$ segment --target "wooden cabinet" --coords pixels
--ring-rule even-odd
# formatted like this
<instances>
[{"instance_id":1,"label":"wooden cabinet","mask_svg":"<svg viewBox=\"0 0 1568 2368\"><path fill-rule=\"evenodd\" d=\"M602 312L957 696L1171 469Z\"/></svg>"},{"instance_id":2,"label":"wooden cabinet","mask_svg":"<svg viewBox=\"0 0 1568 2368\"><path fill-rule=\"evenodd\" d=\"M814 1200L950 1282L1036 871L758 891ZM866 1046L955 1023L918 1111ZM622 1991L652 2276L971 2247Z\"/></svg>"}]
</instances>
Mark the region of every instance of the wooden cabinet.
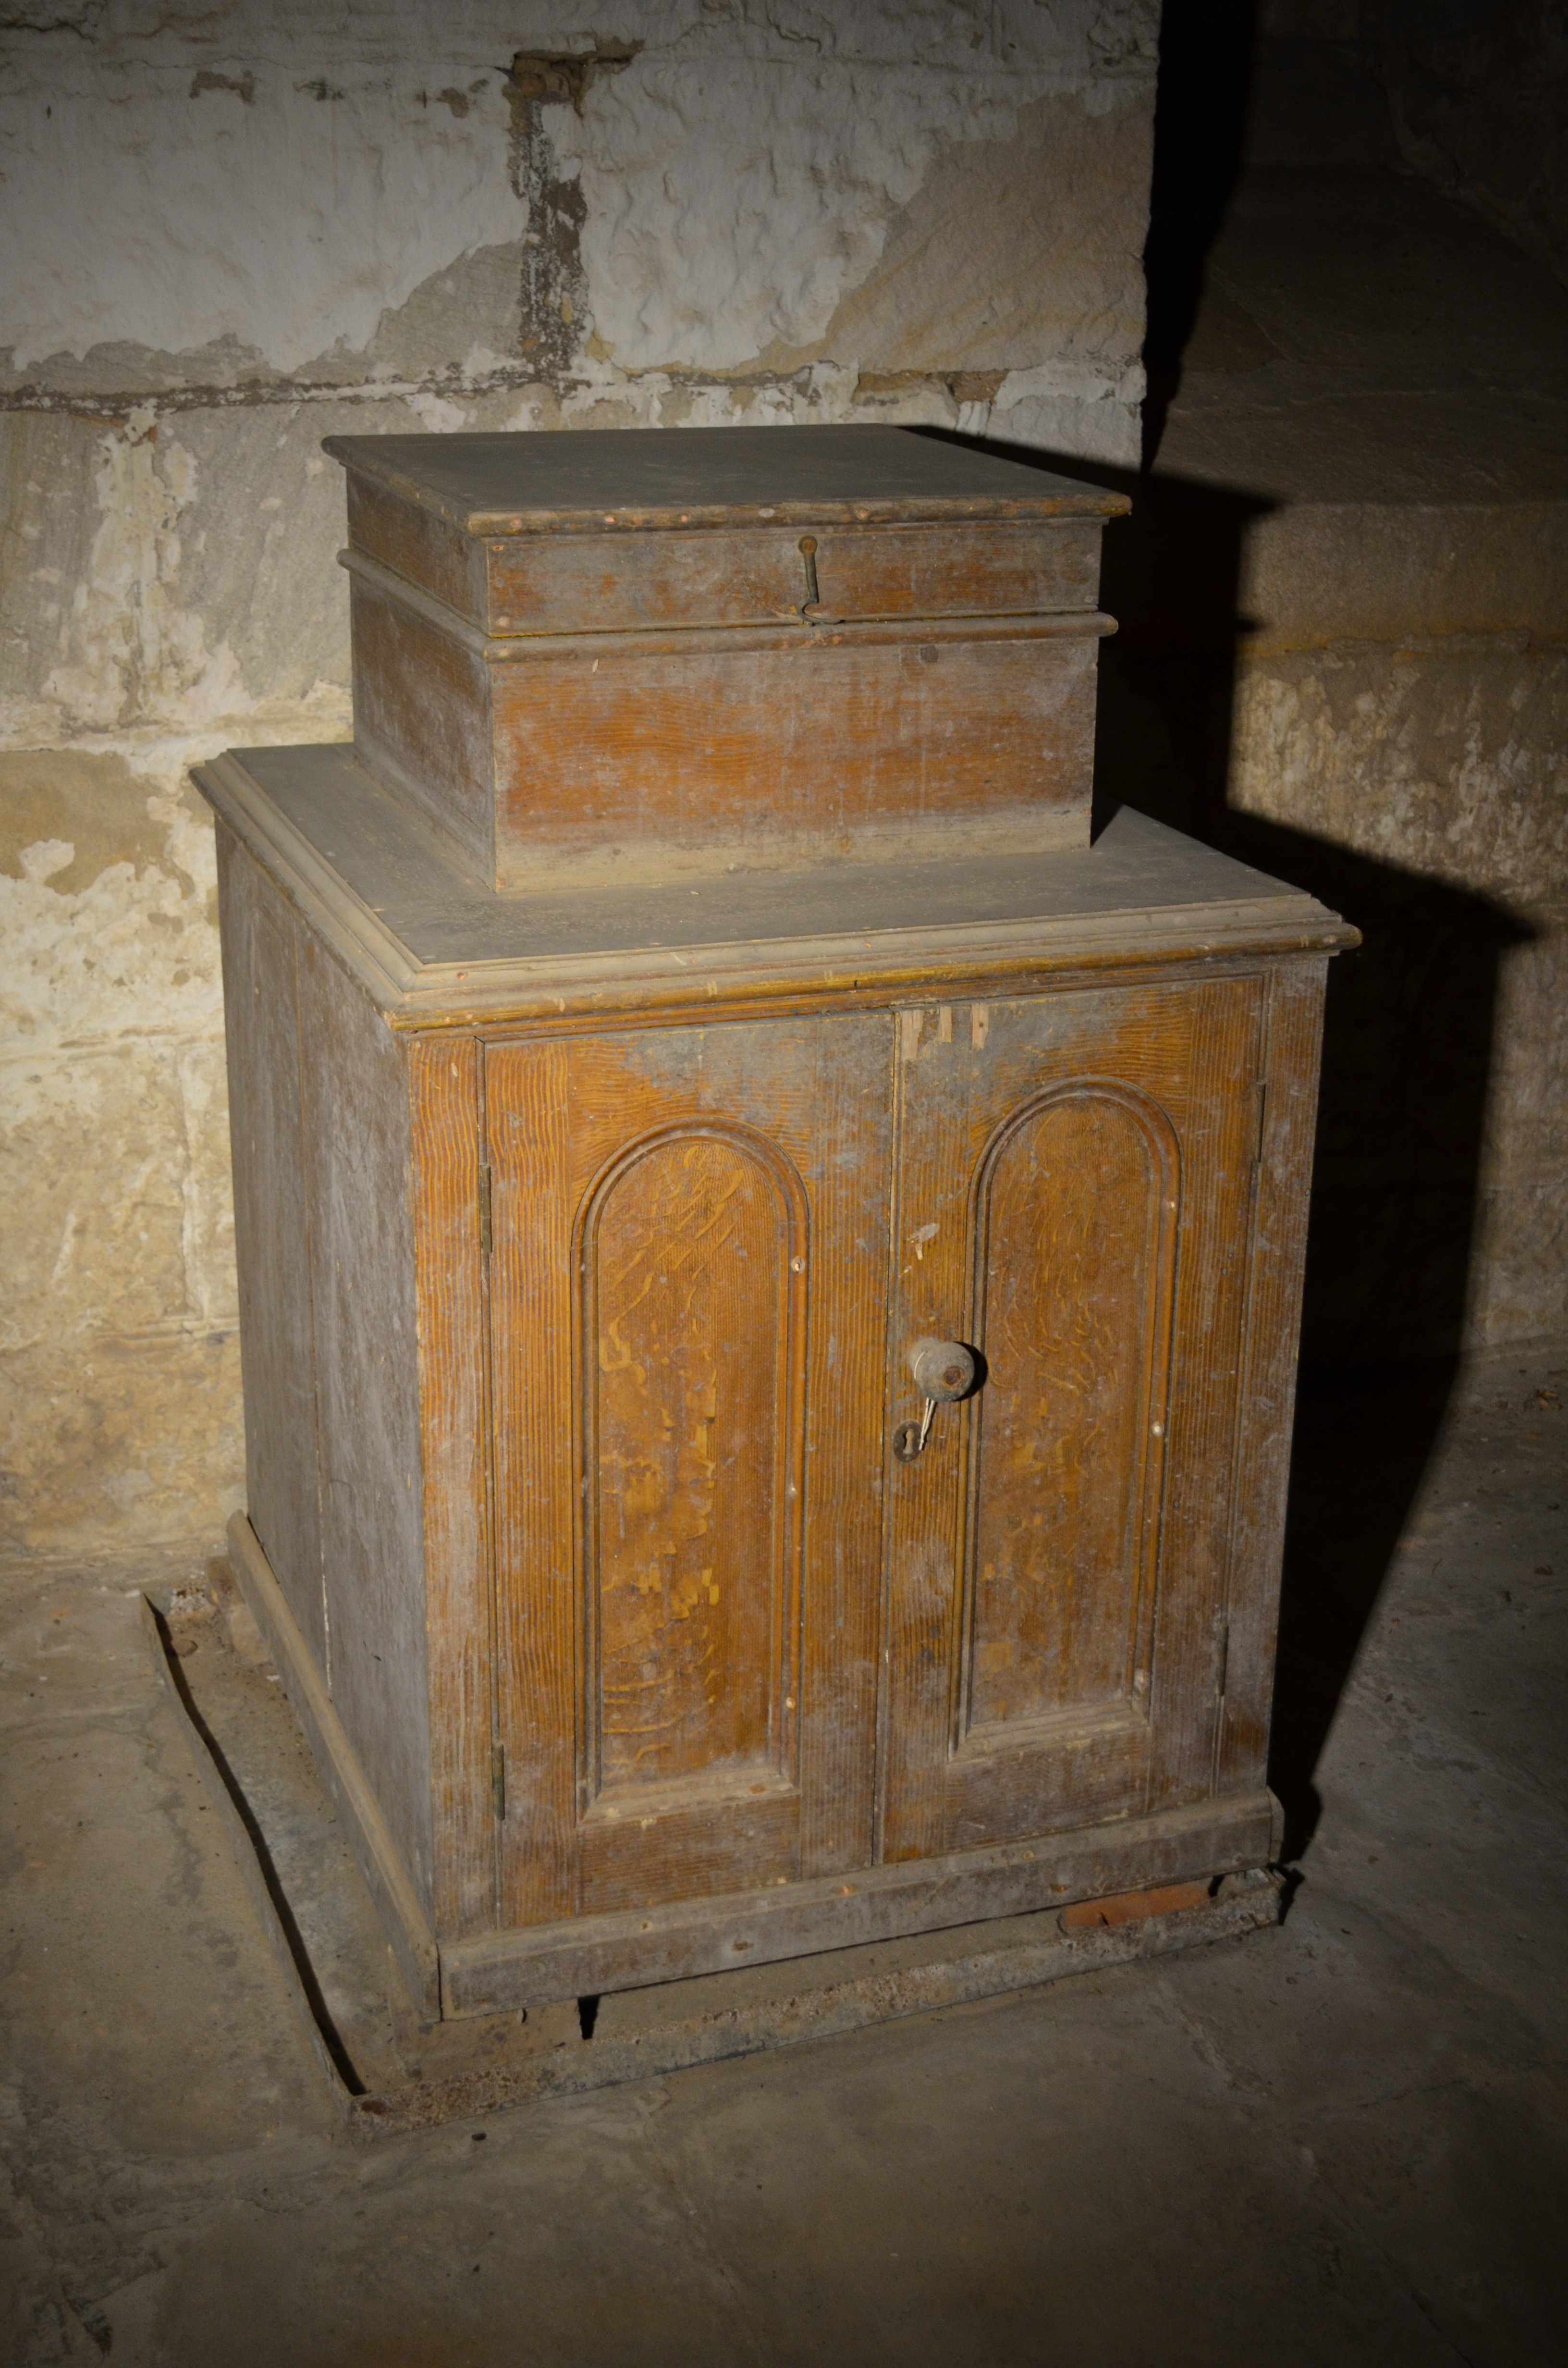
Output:
<instances>
[{"instance_id":1,"label":"wooden cabinet","mask_svg":"<svg viewBox=\"0 0 1568 2368\"><path fill-rule=\"evenodd\" d=\"M1124 811L1091 847L910 837L894 861L874 838L828 863L808 831L789 864L547 875L511 894L399 779L369 746L239 752L198 775L218 815L247 1428L248 1513L233 1530L236 1565L337 1800L409 1982L429 2010L457 2015L671 1978L1262 1863L1273 1846L1265 1758L1322 995L1327 957L1355 934L1306 897ZM452 609L509 629L546 596L650 605L684 565L674 541L520 543L460 485L463 527L381 507L368 466L357 495L363 534L435 584ZM1000 518L984 588L1017 582L1086 602L1078 512L1051 525ZM953 522L934 519L921 554L858 552L868 603L949 582ZM777 536L750 552L739 588L784 564Z\"/></svg>"},{"instance_id":2,"label":"wooden cabinet","mask_svg":"<svg viewBox=\"0 0 1568 2368\"><path fill-rule=\"evenodd\" d=\"M875 1015L775 1019L487 1045L483 1082L493 1215L492 1305L503 1748L508 1772L501 1898L515 1922L738 1890L1000 1843L1184 1800L1207 1788L1213 1760L1263 1060L1264 984L1252 979L907 1006ZM923 1412L907 1352L923 1338L953 1338L977 1351L979 1385L932 1418L925 1451L904 1463L891 1452L896 1425Z\"/></svg>"}]
</instances>

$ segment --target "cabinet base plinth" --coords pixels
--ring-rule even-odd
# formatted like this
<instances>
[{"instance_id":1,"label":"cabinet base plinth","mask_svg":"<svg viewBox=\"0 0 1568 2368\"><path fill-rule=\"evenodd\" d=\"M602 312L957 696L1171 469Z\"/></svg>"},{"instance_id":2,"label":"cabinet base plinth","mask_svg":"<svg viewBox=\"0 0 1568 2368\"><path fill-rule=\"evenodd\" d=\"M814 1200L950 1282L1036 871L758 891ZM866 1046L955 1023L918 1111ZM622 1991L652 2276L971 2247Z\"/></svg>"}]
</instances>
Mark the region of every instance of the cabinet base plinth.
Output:
<instances>
[{"instance_id":1,"label":"cabinet base plinth","mask_svg":"<svg viewBox=\"0 0 1568 2368\"><path fill-rule=\"evenodd\" d=\"M187 1605L183 1616L147 1620L147 1635L201 1775L298 2005L348 2135L362 2141L812 2041L840 2037L881 2024L1253 1933L1279 1920L1283 1879L1263 1869L1018 1915L512 2012L439 2021L410 2007L371 1899L352 1866L325 1785L289 1743L292 1714L232 1621ZM225 1629L242 1649L225 1649Z\"/></svg>"},{"instance_id":2,"label":"cabinet base plinth","mask_svg":"<svg viewBox=\"0 0 1568 2368\"><path fill-rule=\"evenodd\" d=\"M415 2004L445 2019L483 2016L709 1976L1050 1911L1079 1902L1219 1877L1267 1865L1279 1846L1279 1806L1267 1791L1248 1793L997 1847L857 1870L778 1887L491 1932L439 1944L432 1934L350 1745L249 1520L237 1515L229 1531L233 1566L325 1781Z\"/></svg>"}]
</instances>

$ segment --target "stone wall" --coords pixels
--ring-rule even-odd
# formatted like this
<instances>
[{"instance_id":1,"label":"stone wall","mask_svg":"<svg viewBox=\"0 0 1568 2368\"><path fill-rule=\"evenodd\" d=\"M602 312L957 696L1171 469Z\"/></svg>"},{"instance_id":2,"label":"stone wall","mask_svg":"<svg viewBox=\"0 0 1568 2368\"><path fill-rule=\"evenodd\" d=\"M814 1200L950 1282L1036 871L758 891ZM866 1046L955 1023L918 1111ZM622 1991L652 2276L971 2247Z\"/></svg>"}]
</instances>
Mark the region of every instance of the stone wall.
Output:
<instances>
[{"instance_id":1,"label":"stone wall","mask_svg":"<svg viewBox=\"0 0 1568 2368\"><path fill-rule=\"evenodd\" d=\"M1260 0L1251 148L1255 160L1280 163L1396 164L1467 206L1562 279L1568 277L1568 17L1559 0Z\"/></svg>"},{"instance_id":2,"label":"stone wall","mask_svg":"<svg viewBox=\"0 0 1568 2368\"><path fill-rule=\"evenodd\" d=\"M0 1539L34 1553L218 1539L243 1477L211 832L186 768L226 745L347 735L341 480L318 450L328 433L857 419L936 423L1110 463L1137 458L1155 0L675 0L328 7L305 0L172 12L142 0L56 0L48 11L3 11L0 215L0 927L4 932L0 1184L8 1258L0 1329Z\"/></svg>"},{"instance_id":3,"label":"stone wall","mask_svg":"<svg viewBox=\"0 0 1568 2368\"><path fill-rule=\"evenodd\" d=\"M1365 946L1332 972L1304 1329L1313 1356L1432 1355L1562 1333L1568 1305L1568 294L1531 242L1452 178L1409 169L1391 96L1418 50L1449 40L1454 127L1477 155L1509 89L1533 122L1531 78L1547 13L1528 0L1482 9L1395 9L1392 0L1269 0L1261 7L1169 0L1165 17L1150 268L1148 443L1158 454L1130 527L1108 537L1105 603L1124 623L1102 661L1102 746L1115 791L1321 894L1363 928ZM1245 13L1262 34L1224 84L1219 66Z\"/></svg>"}]
</instances>

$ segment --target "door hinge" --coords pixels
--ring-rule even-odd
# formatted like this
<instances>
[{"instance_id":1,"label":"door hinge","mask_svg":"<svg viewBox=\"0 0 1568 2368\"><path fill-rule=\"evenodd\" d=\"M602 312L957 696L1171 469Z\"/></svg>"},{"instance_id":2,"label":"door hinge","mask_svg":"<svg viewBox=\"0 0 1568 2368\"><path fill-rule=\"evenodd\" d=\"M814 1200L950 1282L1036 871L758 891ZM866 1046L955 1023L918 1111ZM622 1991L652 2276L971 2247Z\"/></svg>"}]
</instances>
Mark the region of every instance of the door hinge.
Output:
<instances>
[{"instance_id":1,"label":"door hinge","mask_svg":"<svg viewBox=\"0 0 1568 2368\"><path fill-rule=\"evenodd\" d=\"M1230 1623L1227 1620L1222 1624L1219 1632L1216 1681L1216 1699L1223 1701L1226 1695L1230 1635Z\"/></svg>"},{"instance_id":2,"label":"door hinge","mask_svg":"<svg viewBox=\"0 0 1568 2368\"><path fill-rule=\"evenodd\" d=\"M493 1245L492 1197L492 1168L487 1163L480 1163L477 1169L478 1186L479 1235L481 1257L490 1258Z\"/></svg>"},{"instance_id":3,"label":"door hinge","mask_svg":"<svg viewBox=\"0 0 1568 2368\"><path fill-rule=\"evenodd\" d=\"M505 1821L506 1810L506 1752L504 1744L495 1741L491 1747L491 1784L493 1813L496 1822Z\"/></svg>"}]
</instances>

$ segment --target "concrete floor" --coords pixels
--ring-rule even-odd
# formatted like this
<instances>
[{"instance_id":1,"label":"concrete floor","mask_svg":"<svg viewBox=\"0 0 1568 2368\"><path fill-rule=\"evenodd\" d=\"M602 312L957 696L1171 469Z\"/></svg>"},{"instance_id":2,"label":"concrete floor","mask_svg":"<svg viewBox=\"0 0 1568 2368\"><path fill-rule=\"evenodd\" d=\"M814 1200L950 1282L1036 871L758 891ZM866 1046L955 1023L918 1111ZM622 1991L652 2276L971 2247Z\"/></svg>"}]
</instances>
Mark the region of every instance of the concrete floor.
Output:
<instances>
[{"instance_id":1,"label":"concrete floor","mask_svg":"<svg viewBox=\"0 0 1568 2368\"><path fill-rule=\"evenodd\" d=\"M420 2368L420 2363L1370 2363L1509 2368L1568 2359L1562 2234L1568 2200L1568 1848L1566 1347L1485 1360L1441 1414L1445 1377L1412 1368L1315 1386L1301 1427L1279 1748L1301 1878L1282 1930L813 2045L362 2146L347 2143L140 1632L134 1590L181 1576L169 1565L6 1573L0 1687L8 1867L4 2036L6 2359L154 2368Z\"/></svg>"}]
</instances>

